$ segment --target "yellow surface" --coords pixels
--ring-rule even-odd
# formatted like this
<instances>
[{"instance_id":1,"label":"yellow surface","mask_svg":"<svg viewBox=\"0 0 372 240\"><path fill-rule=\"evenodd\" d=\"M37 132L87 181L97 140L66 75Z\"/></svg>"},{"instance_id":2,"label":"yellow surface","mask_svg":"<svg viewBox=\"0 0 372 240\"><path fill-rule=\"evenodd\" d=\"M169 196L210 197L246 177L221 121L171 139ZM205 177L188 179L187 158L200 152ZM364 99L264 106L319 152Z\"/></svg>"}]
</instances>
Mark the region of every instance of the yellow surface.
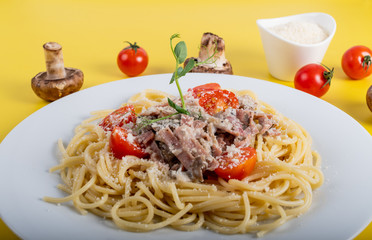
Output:
<instances>
[{"instance_id":1,"label":"yellow surface","mask_svg":"<svg viewBox=\"0 0 372 240\"><path fill-rule=\"evenodd\" d=\"M72 0L60 1L0 0L0 107L1 111L0 124L0 141L4 138L15 126L28 116L48 103L36 97L30 86L30 80L37 73L45 70L44 56L42 45L49 40L59 42L63 47L65 66L79 68L85 73L85 88L125 78L116 65L116 54L125 46L124 41L138 42L149 53L149 66L142 75L166 73L173 71L174 63L169 47L169 36L174 33L180 33L188 46L190 56L197 56L198 47L202 33L208 31L215 33L223 37L226 43L226 56L231 61L235 74L274 82L293 87L293 83L278 81L269 75L259 34L255 21L260 18L270 18L308 12L324 12L333 16L337 23L337 31L322 63L335 68L335 76L330 89L323 99L351 115L372 134L372 115L365 102L365 94L371 84L372 76L358 81L348 80L340 67L342 53L351 46L361 44L372 47L372 32L371 28L372 16L372 0L345 1L315 0L302 2L285 0L225 1L218 0L208 1L193 0L177 2L167 1L142 1L108 0L104 1ZM13 239L17 237L0 220L0 239ZM372 223L356 239L372 239Z\"/></svg>"}]
</instances>

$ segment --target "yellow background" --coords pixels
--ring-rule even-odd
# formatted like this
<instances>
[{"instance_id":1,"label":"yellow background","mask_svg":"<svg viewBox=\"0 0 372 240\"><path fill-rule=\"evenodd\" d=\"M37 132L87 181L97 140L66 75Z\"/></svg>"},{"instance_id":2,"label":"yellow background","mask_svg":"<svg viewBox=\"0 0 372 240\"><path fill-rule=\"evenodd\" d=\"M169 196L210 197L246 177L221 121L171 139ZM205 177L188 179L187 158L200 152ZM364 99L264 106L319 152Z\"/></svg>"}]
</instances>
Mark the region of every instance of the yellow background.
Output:
<instances>
[{"instance_id":1,"label":"yellow background","mask_svg":"<svg viewBox=\"0 0 372 240\"><path fill-rule=\"evenodd\" d=\"M343 1L329 0L293 1L287 0L223 1L219 0L207 1L192 0L186 1L143 1L107 0L103 1L77 0L56 1L50 0L0 0L0 127L0 141L4 138L15 126L28 116L48 103L38 98L33 92L30 85L31 78L39 72L45 70L44 56L42 45L49 41L56 41L62 45L64 58L66 67L80 68L86 74L83 89L127 77L117 69L116 56L125 45L124 41L136 42L148 51L149 64L143 75L166 73L173 72L174 63L169 47L169 36L174 33L180 33L189 50L189 56L197 56L202 33L207 31L215 33L223 37L226 43L226 55L232 64L235 74L274 82L293 87L293 82L278 81L269 75L259 34L256 24L256 19L277 17L308 12L324 12L333 16L337 23L337 30L322 63L335 68L335 74L330 91L322 98L351 115L372 134L372 115L365 102L366 91L371 84L372 76L362 80L354 81L347 79L341 68L341 56L349 47L360 44L372 47L372 0ZM0 239L13 239L17 238L0 219ZM372 239L372 223L356 239Z\"/></svg>"}]
</instances>

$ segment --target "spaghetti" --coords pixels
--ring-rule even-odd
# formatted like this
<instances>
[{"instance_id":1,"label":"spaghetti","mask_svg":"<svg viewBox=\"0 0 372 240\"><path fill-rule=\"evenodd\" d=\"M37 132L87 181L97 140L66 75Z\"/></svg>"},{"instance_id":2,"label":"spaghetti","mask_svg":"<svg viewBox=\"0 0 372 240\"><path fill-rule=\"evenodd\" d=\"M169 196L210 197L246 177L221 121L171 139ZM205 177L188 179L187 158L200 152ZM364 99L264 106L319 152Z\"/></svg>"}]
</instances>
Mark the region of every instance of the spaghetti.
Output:
<instances>
[{"instance_id":1,"label":"spaghetti","mask_svg":"<svg viewBox=\"0 0 372 240\"><path fill-rule=\"evenodd\" d=\"M77 127L74 136L66 148L60 139L58 145L63 157L60 164L50 169L51 172L59 171L63 184L57 186L70 195L62 198L44 197L45 201L54 203L71 202L82 215L89 211L99 216L112 219L119 228L129 231L143 232L150 231L168 226L183 231L193 231L204 227L223 234L256 233L259 237L283 224L290 219L306 212L312 203L312 191L322 185L321 158L311 147L311 137L301 126L279 113L269 105L259 101L251 91L235 91L236 96L249 95L258 103L258 110L272 115L280 132L280 136L271 136L259 134L255 137L253 145L257 152L257 162L252 173L242 180L215 178L207 179L203 182L191 181L179 171L171 170L163 163L128 155L119 160L113 157L109 145L109 135L95 122L112 111L100 111ZM146 90L130 98L128 102L133 105L138 112L160 103L170 95L156 90Z\"/></svg>"}]
</instances>

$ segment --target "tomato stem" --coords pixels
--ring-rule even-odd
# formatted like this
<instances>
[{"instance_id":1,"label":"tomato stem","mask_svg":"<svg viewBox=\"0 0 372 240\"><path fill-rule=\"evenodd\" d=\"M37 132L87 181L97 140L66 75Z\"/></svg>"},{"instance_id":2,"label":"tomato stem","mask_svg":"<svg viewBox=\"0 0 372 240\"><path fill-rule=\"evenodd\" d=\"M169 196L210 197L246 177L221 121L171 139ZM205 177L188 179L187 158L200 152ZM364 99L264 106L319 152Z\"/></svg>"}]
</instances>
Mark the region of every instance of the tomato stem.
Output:
<instances>
[{"instance_id":1,"label":"tomato stem","mask_svg":"<svg viewBox=\"0 0 372 240\"><path fill-rule=\"evenodd\" d=\"M319 89L321 89L327 85L327 84L330 85L331 83L331 81L333 77L334 72L334 68L330 69L330 68L323 64L320 64L327 69L327 70L323 72L323 77L327 80L324 85Z\"/></svg>"},{"instance_id":2,"label":"tomato stem","mask_svg":"<svg viewBox=\"0 0 372 240\"><path fill-rule=\"evenodd\" d=\"M129 46L123 49L132 49L136 52L134 53L137 54L137 49L141 47L140 46L139 47L135 41L134 44L133 44L128 41L124 41L130 45L131 46Z\"/></svg>"},{"instance_id":3,"label":"tomato stem","mask_svg":"<svg viewBox=\"0 0 372 240\"><path fill-rule=\"evenodd\" d=\"M365 55L367 56L364 56L362 64L363 68L365 68L366 71L368 71L368 69L371 65L372 59L371 61L371 56L369 55Z\"/></svg>"}]
</instances>

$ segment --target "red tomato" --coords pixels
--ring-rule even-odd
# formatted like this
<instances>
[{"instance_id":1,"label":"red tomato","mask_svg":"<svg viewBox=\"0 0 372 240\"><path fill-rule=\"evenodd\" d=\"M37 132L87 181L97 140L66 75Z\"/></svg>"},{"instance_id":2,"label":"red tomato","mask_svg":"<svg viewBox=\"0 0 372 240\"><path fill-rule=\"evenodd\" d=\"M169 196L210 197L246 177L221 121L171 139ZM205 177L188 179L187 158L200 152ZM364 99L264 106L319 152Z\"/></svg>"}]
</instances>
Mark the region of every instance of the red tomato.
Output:
<instances>
[{"instance_id":1,"label":"red tomato","mask_svg":"<svg viewBox=\"0 0 372 240\"><path fill-rule=\"evenodd\" d=\"M148 64L148 56L145 50L137 45L136 43L132 44L128 42L131 45L127 47L120 51L117 58L117 64L120 70L125 74L131 77L136 76L142 73L146 68Z\"/></svg>"},{"instance_id":2,"label":"red tomato","mask_svg":"<svg viewBox=\"0 0 372 240\"><path fill-rule=\"evenodd\" d=\"M214 90L221 89L220 85L217 83L208 83L203 85L202 85L194 87L194 88L188 90L188 91L192 91L195 98L199 98L202 92L210 91Z\"/></svg>"},{"instance_id":3,"label":"red tomato","mask_svg":"<svg viewBox=\"0 0 372 240\"><path fill-rule=\"evenodd\" d=\"M251 147L240 148L240 153L236 153L231 157L228 156L227 153L224 153L221 158L218 158L219 164L218 168L215 169L215 173L220 177L227 180L230 179L236 179L241 180L246 177L251 173L254 168L255 164L257 160L257 154L255 149Z\"/></svg>"},{"instance_id":4,"label":"red tomato","mask_svg":"<svg viewBox=\"0 0 372 240\"><path fill-rule=\"evenodd\" d=\"M372 73L371 61L372 51L368 48L364 46L354 46L346 51L343 56L342 59L342 68L346 75L350 77L352 79L360 79L364 78L368 76Z\"/></svg>"},{"instance_id":5,"label":"red tomato","mask_svg":"<svg viewBox=\"0 0 372 240\"><path fill-rule=\"evenodd\" d=\"M308 64L299 69L295 76L294 80L294 84L295 88L303 91L313 95L319 97L323 96L329 89L331 80L333 76L334 69L330 69L321 65L317 64Z\"/></svg>"},{"instance_id":6,"label":"red tomato","mask_svg":"<svg viewBox=\"0 0 372 240\"><path fill-rule=\"evenodd\" d=\"M114 111L104 118L99 124L105 131L112 131L112 130L115 126L119 126L120 127L131 122L136 124L136 116L135 114L133 105L128 105Z\"/></svg>"},{"instance_id":7,"label":"red tomato","mask_svg":"<svg viewBox=\"0 0 372 240\"><path fill-rule=\"evenodd\" d=\"M219 89L215 90L211 90L206 92L202 92L200 95L199 100L199 105L205 109L208 114L213 115L230 107L233 108L238 108L239 106L239 102L235 94L234 93L227 90L222 89Z\"/></svg>"},{"instance_id":8,"label":"red tomato","mask_svg":"<svg viewBox=\"0 0 372 240\"><path fill-rule=\"evenodd\" d=\"M125 156L130 155L132 155L141 158L148 156L148 154L142 149L138 143L134 141L133 136L127 132L127 130L117 126L115 126L113 130L111 135L109 144L114 157L120 159Z\"/></svg>"}]
</instances>

